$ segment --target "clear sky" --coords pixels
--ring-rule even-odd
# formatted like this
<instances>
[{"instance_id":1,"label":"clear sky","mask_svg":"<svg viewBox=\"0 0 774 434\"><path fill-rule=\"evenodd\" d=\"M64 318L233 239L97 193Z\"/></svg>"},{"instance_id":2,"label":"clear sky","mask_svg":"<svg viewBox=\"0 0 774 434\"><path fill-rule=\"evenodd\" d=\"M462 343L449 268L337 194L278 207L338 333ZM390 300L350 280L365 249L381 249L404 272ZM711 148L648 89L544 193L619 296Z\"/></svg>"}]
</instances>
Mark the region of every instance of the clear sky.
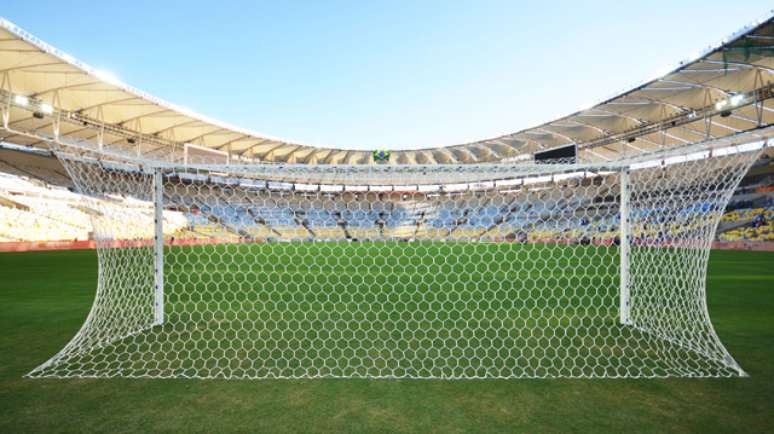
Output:
<instances>
[{"instance_id":1,"label":"clear sky","mask_svg":"<svg viewBox=\"0 0 774 434\"><path fill-rule=\"evenodd\" d=\"M771 1L738 0L560 1L525 3L515 1L297 1L173 1L169 0L93 1L4 0L0 15L90 65L111 71L122 80L156 96L241 127L298 142L355 149L405 149L462 143L509 133L565 115L648 78L765 14L772 6Z\"/></svg>"}]
</instances>

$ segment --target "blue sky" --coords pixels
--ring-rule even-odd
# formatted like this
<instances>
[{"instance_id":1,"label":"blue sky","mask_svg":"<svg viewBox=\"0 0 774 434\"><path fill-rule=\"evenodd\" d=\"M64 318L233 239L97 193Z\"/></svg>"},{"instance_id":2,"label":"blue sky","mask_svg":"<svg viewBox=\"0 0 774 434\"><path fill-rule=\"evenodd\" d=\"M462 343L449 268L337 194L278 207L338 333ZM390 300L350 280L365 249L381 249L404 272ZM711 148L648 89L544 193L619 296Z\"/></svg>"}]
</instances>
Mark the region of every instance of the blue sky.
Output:
<instances>
[{"instance_id":1,"label":"blue sky","mask_svg":"<svg viewBox=\"0 0 774 434\"><path fill-rule=\"evenodd\" d=\"M108 70L127 83L162 98L238 126L298 142L355 149L405 149L462 143L512 132L556 118L648 78L760 17L772 7L770 1L595 1L591 2L441 1L312 1L306 2L210 1L75 1L61 2L12 0L4 2L0 14L44 40L92 66Z\"/></svg>"}]
</instances>

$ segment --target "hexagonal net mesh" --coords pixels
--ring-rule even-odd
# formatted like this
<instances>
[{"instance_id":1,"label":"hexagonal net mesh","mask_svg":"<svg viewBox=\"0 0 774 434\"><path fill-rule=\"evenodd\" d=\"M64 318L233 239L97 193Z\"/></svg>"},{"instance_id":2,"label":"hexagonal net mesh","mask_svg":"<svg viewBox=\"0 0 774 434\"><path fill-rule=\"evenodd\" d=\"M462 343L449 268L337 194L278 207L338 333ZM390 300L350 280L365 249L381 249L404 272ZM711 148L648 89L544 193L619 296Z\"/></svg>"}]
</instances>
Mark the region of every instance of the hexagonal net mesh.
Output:
<instances>
[{"instance_id":1,"label":"hexagonal net mesh","mask_svg":"<svg viewBox=\"0 0 774 434\"><path fill-rule=\"evenodd\" d=\"M318 377L420 378L631 377L738 376L744 373L719 341L709 320L705 297L705 274L710 245L720 216L730 196L763 144L755 146L702 148L603 165L375 166L179 166L63 149L56 152L89 202L98 248L99 276L93 308L80 331L63 350L28 375L35 377L313 378Z\"/></svg>"}]
</instances>

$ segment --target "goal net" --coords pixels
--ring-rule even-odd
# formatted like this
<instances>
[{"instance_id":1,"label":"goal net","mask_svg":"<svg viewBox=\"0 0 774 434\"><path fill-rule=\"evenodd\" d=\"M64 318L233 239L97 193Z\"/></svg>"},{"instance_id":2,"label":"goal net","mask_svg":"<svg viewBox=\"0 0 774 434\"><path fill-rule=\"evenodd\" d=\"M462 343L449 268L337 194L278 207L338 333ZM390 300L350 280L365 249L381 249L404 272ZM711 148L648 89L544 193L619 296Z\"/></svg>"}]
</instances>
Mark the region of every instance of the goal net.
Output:
<instances>
[{"instance_id":1,"label":"goal net","mask_svg":"<svg viewBox=\"0 0 774 434\"><path fill-rule=\"evenodd\" d=\"M56 355L30 373L30 377L308 378L327 377L408 378L674 377L740 376L745 374L719 341L710 321L704 292L707 261L716 226L730 195L766 143L736 138L602 164L530 164L407 166L201 165L154 162L58 143L56 152L92 209L99 263L97 291L91 312L77 335Z\"/></svg>"}]
</instances>

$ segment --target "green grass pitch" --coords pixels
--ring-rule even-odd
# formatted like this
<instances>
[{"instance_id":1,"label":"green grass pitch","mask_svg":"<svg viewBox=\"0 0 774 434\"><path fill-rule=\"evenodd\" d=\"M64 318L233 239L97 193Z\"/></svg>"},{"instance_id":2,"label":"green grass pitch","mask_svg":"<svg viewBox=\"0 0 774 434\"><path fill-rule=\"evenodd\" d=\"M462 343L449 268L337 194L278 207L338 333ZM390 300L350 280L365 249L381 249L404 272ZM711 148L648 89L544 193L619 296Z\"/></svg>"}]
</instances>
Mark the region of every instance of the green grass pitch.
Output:
<instances>
[{"instance_id":1,"label":"green grass pitch","mask_svg":"<svg viewBox=\"0 0 774 434\"><path fill-rule=\"evenodd\" d=\"M34 374L43 377L77 376L151 378L442 378L540 378L729 376L738 374L734 370L641 329L619 324L619 250L613 246L424 241L407 243L395 241L359 242L308 242L178 246L165 249L165 321L154 327L152 258L150 249L112 249L111 264L103 275L113 295L100 306L99 326L87 329L96 342L85 351L71 351L64 359ZM632 264L654 264L654 253L672 267L671 251L642 248L631 255ZM661 310L680 308L674 300L658 305L646 300L634 313L646 316L662 314ZM681 289L680 275L665 273L667 286L677 294ZM103 336L117 338L106 346Z\"/></svg>"},{"instance_id":2,"label":"green grass pitch","mask_svg":"<svg viewBox=\"0 0 774 434\"><path fill-rule=\"evenodd\" d=\"M96 257L91 251L0 254L0 432L406 432L774 432L774 316L774 253L713 251L710 261L708 290L710 313L722 341L751 377L724 379L618 380L477 380L469 381L399 380L263 380L259 381L95 379L83 380L24 379L23 375L58 351L75 333L89 310L96 280Z\"/></svg>"}]
</instances>

